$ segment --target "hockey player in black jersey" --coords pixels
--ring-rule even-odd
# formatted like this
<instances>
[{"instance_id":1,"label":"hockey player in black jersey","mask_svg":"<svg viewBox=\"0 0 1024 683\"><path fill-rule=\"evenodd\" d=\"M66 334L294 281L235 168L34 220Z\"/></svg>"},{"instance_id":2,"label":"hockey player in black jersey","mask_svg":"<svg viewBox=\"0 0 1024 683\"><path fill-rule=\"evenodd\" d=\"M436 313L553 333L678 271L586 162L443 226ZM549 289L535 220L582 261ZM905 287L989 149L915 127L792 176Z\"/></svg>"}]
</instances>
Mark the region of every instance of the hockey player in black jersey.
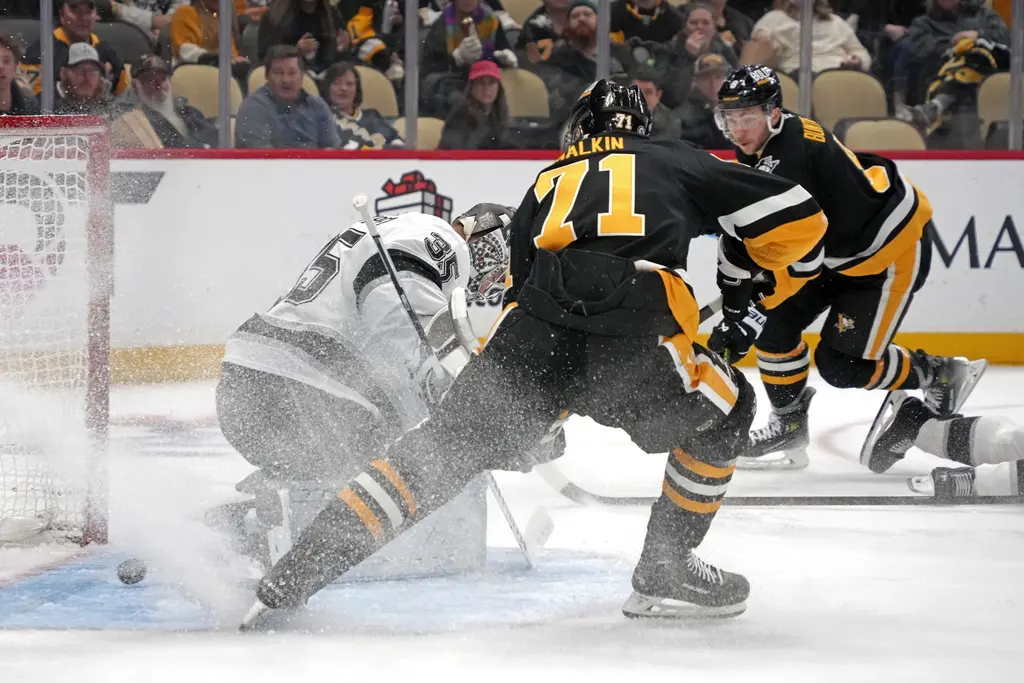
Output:
<instances>
[{"instance_id":1,"label":"hockey player in black jersey","mask_svg":"<svg viewBox=\"0 0 1024 683\"><path fill-rule=\"evenodd\" d=\"M924 284L929 271L931 248L928 226L933 212L927 198L886 157L850 151L816 121L783 110L781 85L773 69L757 65L740 67L728 77L719 92L716 122L735 145L738 163L800 183L817 201L828 218L820 275L812 280L793 281L787 273L773 273L774 293L762 302L769 309L763 331L756 343L758 366L773 409L767 426L751 433L751 459L783 450L785 457L777 461L742 460L739 466L797 468L807 465L808 426L807 412L814 390L806 385L811 355L801 335L823 312L828 312L814 356L821 377L832 386L843 388L923 389L925 402L944 417L958 410L984 369L984 360L973 363L961 357L939 357L891 343L915 293ZM719 267L723 286L749 286L751 265L722 250ZM713 336L708 345L714 350L728 349L725 338Z\"/></svg>"},{"instance_id":2,"label":"hockey player in black jersey","mask_svg":"<svg viewBox=\"0 0 1024 683\"><path fill-rule=\"evenodd\" d=\"M799 272L812 273L826 223L822 212L806 191L789 181L719 160L680 141L650 141L651 116L641 92L600 80L583 93L571 112L561 157L536 177L509 226L511 254L504 309L482 351L467 364L430 418L404 435L358 476L305 530L297 543L259 582L256 603L243 624L244 629L263 621L268 610L294 607L450 499L481 472L532 467L523 458L564 411L587 416L604 425L623 429L647 452L669 452L662 493L652 509L644 548L633 578L634 592L622 609L629 617L732 617L744 611L750 585L744 577L714 567L695 554L721 504L754 415L755 395L743 375L695 342L700 310L683 276L690 239L713 231L723 232L731 250L768 268L783 271L800 262Z\"/></svg>"}]
</instances>

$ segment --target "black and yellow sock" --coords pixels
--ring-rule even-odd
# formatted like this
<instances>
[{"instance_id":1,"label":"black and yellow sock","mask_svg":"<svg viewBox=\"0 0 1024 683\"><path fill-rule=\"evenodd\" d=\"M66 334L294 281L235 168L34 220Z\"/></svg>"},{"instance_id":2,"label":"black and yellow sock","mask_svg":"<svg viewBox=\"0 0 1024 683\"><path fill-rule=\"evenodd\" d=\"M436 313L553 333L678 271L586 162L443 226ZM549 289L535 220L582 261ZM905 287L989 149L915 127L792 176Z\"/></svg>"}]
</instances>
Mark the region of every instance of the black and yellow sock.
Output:
<instances>
[{"instance_id":1,"label":"black and yellow sock","mask_svg":"<svg viewBox=\"0 0 1024 683\"><path fill-rule=\"evenodd\" d=\"M800 395L807 383L810 364L810 354L807 344L802 341L796 348L788 352L772 353L757 349L757 359L762 381L772 406L776 408L782 408L792 404Z\"/></svg>"}]
</instances>

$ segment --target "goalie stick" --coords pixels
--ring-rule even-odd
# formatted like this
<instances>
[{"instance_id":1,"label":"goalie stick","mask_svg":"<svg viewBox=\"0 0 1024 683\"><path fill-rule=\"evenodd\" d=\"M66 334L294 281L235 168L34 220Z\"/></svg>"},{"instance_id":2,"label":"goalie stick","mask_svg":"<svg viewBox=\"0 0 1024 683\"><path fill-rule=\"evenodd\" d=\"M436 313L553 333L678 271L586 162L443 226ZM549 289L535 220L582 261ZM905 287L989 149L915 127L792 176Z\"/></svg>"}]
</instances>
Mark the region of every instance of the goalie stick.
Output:
<instances>
[{"instance_id":1,"label":"goalie stick","mask_svg":"<svg viewBox=\"0 0 1024 683\"><path fill-rule=\"evenodd\" d=\"M369 198L364 194L355 195L352 201L373 240L401 302L420 339L424 364L428 366L426 370L444 371L436 354L427 339L425 331L410 303L398 278L398 274L390 255L384 246L369 208ZM539 507L532 513L524 532L515 520L491 472L487 472L486 478L488 486L530 567L535 567L543 547L553 530L553 523L546 511Z\"/></svg>"},{"instance_id":2,"label":"goalie stick","mask_svg":"<svg viewBox=\"0 0 1024 683\"><path fill-rule=\"evenodd\" d=\"M579 504L626 505L651 504L655 501L657 497L632 497L608 496L592 493L574 483L560 471L555 461L537 464L533 470L550 486L563 496ZM703 323L722 310L722 296L720 295L700 309L700 322Z\"/></svg>"}]
</instances>

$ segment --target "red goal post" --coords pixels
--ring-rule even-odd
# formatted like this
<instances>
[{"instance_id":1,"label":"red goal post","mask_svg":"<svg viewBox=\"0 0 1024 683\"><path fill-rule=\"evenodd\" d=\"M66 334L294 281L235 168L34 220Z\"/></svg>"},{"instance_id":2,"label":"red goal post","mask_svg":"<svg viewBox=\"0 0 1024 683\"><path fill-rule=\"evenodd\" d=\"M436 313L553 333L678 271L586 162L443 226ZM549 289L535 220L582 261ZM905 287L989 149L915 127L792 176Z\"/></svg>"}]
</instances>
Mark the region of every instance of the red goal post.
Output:
<instances>
[{"instance_id":1,"label":"red goal post","mask_svg":"<svg viewBox=\"0 0 1024 683\"><path fill-rule=\"evenodd\" d=\"M11 399L0 403L0 542L24 540L43 532L84 543L107 541L107 450L109 402L110 305L113 281L113 214L109 178L111 149L107 122L96 116L34 116L30 117L0 117L0 383Z\"/></svg>"}]
</instances>

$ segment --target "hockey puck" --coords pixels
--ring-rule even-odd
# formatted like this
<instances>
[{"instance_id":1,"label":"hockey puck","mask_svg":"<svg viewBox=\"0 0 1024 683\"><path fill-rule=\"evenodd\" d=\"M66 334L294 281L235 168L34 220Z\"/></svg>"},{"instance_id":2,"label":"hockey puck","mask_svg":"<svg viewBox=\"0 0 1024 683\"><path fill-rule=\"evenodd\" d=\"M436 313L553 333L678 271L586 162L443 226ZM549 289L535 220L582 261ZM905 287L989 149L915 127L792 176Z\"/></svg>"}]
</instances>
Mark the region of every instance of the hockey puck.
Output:
<instances>
[{"instance_id":1,"label":"hockey puck","mask_svg":"<svg viewBox=\"0 0 1024 683\"><path fill-rule=\"evenodd\" d=\"M120 581L126 585L130 585L138 583L144 579L147 573L147 569L145 563L139 559L134 558L123 561L117 568L117 574Z\"/></svg>"}]
</instances>

